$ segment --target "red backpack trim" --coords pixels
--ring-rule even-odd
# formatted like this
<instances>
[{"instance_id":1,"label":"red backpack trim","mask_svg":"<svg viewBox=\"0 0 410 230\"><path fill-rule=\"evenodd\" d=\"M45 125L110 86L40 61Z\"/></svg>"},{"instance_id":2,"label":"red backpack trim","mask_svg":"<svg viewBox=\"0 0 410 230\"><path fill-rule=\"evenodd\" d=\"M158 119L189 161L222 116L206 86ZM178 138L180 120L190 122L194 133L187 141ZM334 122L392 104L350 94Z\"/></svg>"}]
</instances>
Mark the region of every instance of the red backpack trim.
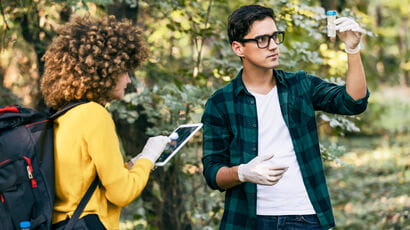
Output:
<instances>
[{"instance_id":1,"label":"red backpack trim","mask_svg":"<svg viewBox=\"0 0 410 230\"><path fill-rule=\"evenodd\" d=\"M0 109L0 115L1 115L6 112L10 112L17 113L21 112L19 110L16 106L6 106Z\"/></svg>"}]
</instances>

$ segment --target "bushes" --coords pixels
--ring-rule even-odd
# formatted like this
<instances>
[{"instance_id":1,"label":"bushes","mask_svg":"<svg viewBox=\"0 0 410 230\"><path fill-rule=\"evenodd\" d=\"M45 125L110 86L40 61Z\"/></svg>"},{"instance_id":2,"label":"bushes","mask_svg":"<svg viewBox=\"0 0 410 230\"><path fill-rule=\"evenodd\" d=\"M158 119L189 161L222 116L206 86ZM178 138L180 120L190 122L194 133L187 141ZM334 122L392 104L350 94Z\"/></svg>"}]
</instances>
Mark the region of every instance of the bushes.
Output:
<instances>
[{"instance_id":1,"label":"bushes","mask_svg":"<svg viewBox=\"0 0 410 230\"><path fill-rule=\"evenodd\" d=\"M405 227L410 226L410 198L408 192L410 189L410 161L406 160L410 158L410 146L409 142L410 134L405 134L393 138L377 137L338 138L337 142L346 146L347 153L340 158L349 166L345 167L341 167L333 162L327 162L326 165L327 178L335 214L337 229L409 229Z\"/></svg>"},{"instance_id":2,"label":"bushes","mask_svg":"<svg viewBox=\"0 0 410 230\"><path fill-rule=\"evenodd\" d=\"M397 88L383 89L383 88L371 94L367 111L364 114L364 119L358 124L363 133L370 135L384 135L388 134L389 135L401 133L406 133L410 132L410 88Z\"/></svg>"},{"instance_id":3,"label":"bushes","mask_svg":"<svg viewBox=\"0 0 410 230\"><path fill-rule=\"evenodd\" d=\"M19 98L12 93L11 90L10 90L6 88L0 87L0 106L2 106L14 104L19 104L21 102L20 98Z\"/></svg>"}]
</instances>

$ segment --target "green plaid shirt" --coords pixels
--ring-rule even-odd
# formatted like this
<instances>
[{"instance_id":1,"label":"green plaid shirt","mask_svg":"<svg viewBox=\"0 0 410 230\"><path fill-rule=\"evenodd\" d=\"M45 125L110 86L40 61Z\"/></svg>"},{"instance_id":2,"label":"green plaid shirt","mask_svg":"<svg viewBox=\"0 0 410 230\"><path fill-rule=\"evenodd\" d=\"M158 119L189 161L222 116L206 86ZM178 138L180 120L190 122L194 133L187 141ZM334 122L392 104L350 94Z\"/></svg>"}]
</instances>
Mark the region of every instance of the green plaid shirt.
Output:
<instances>
[{"instance_id":1,"label":"green plaid shirt","mask_svg":"<svg viewBox=\"0 0 410 230\"><path fill-rule=\"evenodd\" d=\"M330 200L321 159L315 116L315 110L321 110L327 112L348 115L359 114L367 108L368 91L366 97L356 101L348 95L344 86L339 86L325 81L317 77L310 75L303 71L292 73L274 69L280 105L284 120L289 130L297 159L310 200L323 227L328 228L335 226ZM242 81L242 70L237 77L224 87L215 92L207 101L202 119L203 125L203 161L205 179L211 188L221 190L216 183L216 173L222 167L226 166L230 167L248 162L257 156L258 146L258 123L255 99L247 90ZM250 183L243 183L226 191L224 214L221 222L220 229L254 229L256 217L256 184Z\"/></svg>"}]
</instances>

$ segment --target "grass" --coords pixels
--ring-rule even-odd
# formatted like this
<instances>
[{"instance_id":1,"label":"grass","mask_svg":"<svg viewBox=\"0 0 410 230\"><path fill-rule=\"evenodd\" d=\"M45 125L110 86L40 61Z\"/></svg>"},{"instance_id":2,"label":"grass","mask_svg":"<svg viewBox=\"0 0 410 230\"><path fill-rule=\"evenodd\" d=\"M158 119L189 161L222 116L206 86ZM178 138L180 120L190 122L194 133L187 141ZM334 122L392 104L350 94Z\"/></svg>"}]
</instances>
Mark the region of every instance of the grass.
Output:
<instances>
[{"instance_id":1,"label":"grass","mask_svg":"<svg viewBox=\"0 0 410 230\"><path fill-rule=\"evenodd\" d=\"M340 159L347 164L342 165L333 162L327 162L326 165L328 185L330 190L337 225L336 229L410 229L410 134L397 136L371 137L372 138L361 137L337 139L329 140L346 146L346 152Z\"/></svg>"}]
</instances>

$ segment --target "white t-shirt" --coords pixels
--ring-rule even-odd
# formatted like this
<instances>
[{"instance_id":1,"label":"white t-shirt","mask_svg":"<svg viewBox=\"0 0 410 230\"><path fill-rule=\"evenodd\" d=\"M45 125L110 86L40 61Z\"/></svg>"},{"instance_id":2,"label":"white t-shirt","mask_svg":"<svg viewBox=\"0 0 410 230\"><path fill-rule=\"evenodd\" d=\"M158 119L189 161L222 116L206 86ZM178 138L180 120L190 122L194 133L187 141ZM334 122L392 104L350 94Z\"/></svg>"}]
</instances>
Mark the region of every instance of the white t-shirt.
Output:
<instances>
[{"instance_id":1,"label":"white t-shirt","mask_svg":"<svg viewBox=\"0 0 410 230\"><path fill-rule=\"evenodd\" d=\"M278 96L277 87L274 87L268 94L264 95L252 93L255 97L256 101L258 121L258 155L263 155L273 153L276 155L270 160L281 165L285 165L289 167L277 184L271 186L257 185L257 215L299 215L316 214L308 197L297 160L288 128L284 121L280 107Z\"/></svg>"}]
</instances>

